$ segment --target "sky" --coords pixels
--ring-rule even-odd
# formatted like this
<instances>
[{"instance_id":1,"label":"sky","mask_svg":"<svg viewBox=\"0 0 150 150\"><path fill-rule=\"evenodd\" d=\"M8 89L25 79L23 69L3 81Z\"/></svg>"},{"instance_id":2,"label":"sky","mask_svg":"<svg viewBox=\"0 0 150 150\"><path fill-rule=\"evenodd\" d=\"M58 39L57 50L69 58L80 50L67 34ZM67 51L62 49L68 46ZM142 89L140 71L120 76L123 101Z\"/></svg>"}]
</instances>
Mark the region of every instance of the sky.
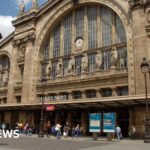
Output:
<instances>
[{"instance_id":1,"label":"sky","mask_svg":"<svg viewBox=\"0 0 150 150\"><path fill-rule=\"evenodd\" d=\"M15 19L16 19L17 16L19 12L19 4L20 4L22 0L0 0L0 32L2 35L4 40L5 36L6 37L16 29L12 26L12 25L11 21ZM28 11L32 6L32 0L24 0L25 4L25 11ZM39 7L47 1L48 0L38 0L38 3Z\"/></svg>"}]
</instances>

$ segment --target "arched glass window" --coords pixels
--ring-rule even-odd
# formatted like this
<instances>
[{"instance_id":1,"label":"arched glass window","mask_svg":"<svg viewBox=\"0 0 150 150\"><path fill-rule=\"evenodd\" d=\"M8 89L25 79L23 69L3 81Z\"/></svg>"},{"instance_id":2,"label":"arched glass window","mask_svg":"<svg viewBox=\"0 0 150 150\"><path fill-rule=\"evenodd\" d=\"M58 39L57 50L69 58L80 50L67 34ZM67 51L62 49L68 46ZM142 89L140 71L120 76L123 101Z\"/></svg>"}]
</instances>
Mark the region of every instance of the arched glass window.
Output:
<instances>
[{"instance_id":1,"label":"arched glass window","mask_svg":"<svg viewBox=\"0 0 150 150\"><path fill-rule=\"evenodd\" d=\"M1 56L0 57L0 86L6 86L8 84L9 74L10 62L8 56L4 55L3 55Z\"/></svg>"},{"instance_id":2,"label":"arched glass window","mask_svg":"<svg viewBox=\"0 0 150 150\"><path fill-rule=\"evenodd\" d=\"M73 11L68 13L65 17L62 17L50 31L50 37L45 45L43 55L44 59L50 60L52 65L52 75L54 79L55 75L55 69L56 63L53 62L59 62L61 58L63 68L62 72L63 76L67 76L67 70L68 64L70 59L74 57L75 63L74 70L73 72L77 75L81 74L81 66L83 53L87 53L88 57L88 72L93 73L95 70L96 63L95 59L97 52L102 52L102 63L99 68L105 71L111 69L111 57L112 47L115 47L118 53L118 61L116 67L123 68L127 68L127 58L126 35L124 27L122 22L119 16L110 8L103 5L95 5L90 6L88 5L73 10ZM77 46L75 41L79 38L83 39L83 44L80 49ZM79 50L79 55L78 52L78 48Z\"/></svg>"}]
</instances>

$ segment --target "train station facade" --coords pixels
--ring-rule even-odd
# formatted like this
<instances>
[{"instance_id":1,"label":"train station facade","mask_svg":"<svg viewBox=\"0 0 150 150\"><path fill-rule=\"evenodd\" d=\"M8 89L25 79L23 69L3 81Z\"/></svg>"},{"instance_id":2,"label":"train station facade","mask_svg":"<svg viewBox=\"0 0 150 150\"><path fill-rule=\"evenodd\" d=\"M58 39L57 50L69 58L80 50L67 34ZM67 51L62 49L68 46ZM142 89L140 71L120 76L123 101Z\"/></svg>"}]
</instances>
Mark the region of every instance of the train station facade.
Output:
<instances>
[{"instance_id":1,"label":"train station facade","mask_svg":"<svg viewBox=\"0 0 150 150\"><path fill-rule=\"evenodd\" d=\"M145 129L144 123L145 115L145 91L144 76L140 69L140 65L144 56L149 62L150 58L150 5L149 1L135 0L69 0L49 0L39 8L35 6L26 12L22 11L13 22L16 31L0 42L0 122L4 122L13 123L22 121L34 124L39 124L40 118L41 104L44 96L44 107L50 105L56 108L52 111L44 111L44 118L45 124L49 119L52 124L59 122L63 125L67 121L72 125L79 123L82 126L84 135L88 135L89 117L89 113L96 113L115 112L117 116L117 123L122 127L124 137L128 135L128 129L130 125L135 125L138 137L143 137ZM47 82L41 82L44 77ZM147 84L150 83L149 78L147 78ZM148 85L148 94L150 86Z\"/></svg>"}]
</instances>

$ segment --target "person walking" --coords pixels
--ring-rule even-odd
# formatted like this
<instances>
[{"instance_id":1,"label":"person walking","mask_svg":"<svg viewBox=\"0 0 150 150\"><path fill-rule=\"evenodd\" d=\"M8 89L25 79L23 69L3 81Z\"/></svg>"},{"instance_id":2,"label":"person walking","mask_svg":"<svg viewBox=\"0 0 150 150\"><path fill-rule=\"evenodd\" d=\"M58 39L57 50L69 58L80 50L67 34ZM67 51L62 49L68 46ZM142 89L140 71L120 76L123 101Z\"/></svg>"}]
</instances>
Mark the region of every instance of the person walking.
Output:
<instances>
[{"instance_id":1,"label":"person walking","mask_svg":"<svg viewBox=\"0 0 150 150\"><path fill-rule=\"evenodd\" d=\"M57 139L61 139L61 125L58 123L57 123L55 128L56 134Z\"/></svg>"},{"instance_id":2,"label":"person walking","mask_svg":"<svg viewBox=\"0 0 150 150\"><path fill-rule=\"evenodd\" d=\"M118 125L116 128L117 139L120 140L122 139L122 135L120 126Z\"/></svg>"},{"instance_id":3,"label":"person walking","mask_svg":"<svg viewBox=\"0 0 150 150\"><path fill-rule=\"evenodd\" d=\"M132 138L130 139L135 139L136 129L133 125L132 125L129 130L130 135L129 133L129 136Z\"/></svg>"},{"instance_id":4,"label":"person walking","mask_svg":"<svg viewBox=\"0 0 150 150\"><path fill-rule=\"evenodd\" d=\"M79 137L80 133L80 127L78 123L75 129L75 133L77 134L75 134L77 138Z\"/></svg>"}]
</instances>

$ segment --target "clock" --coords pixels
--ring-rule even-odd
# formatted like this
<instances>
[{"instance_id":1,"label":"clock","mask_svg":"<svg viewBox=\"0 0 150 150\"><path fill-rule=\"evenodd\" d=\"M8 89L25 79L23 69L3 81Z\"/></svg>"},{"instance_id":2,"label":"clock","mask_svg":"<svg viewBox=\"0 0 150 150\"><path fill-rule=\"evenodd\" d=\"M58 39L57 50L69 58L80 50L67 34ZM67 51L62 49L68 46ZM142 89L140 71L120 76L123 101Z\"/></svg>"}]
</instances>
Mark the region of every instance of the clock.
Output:
<instances>
[{"instance_id":1,"label":"clock","mask_svg":"<svg viewBox=\"0 0 150 150\"><path fill-rule=\"evenodd\" d=\"M78 38L75 40L75 44L78 49L82 49L83 45L83 38Z\"/></svg>"}]
</instances>

